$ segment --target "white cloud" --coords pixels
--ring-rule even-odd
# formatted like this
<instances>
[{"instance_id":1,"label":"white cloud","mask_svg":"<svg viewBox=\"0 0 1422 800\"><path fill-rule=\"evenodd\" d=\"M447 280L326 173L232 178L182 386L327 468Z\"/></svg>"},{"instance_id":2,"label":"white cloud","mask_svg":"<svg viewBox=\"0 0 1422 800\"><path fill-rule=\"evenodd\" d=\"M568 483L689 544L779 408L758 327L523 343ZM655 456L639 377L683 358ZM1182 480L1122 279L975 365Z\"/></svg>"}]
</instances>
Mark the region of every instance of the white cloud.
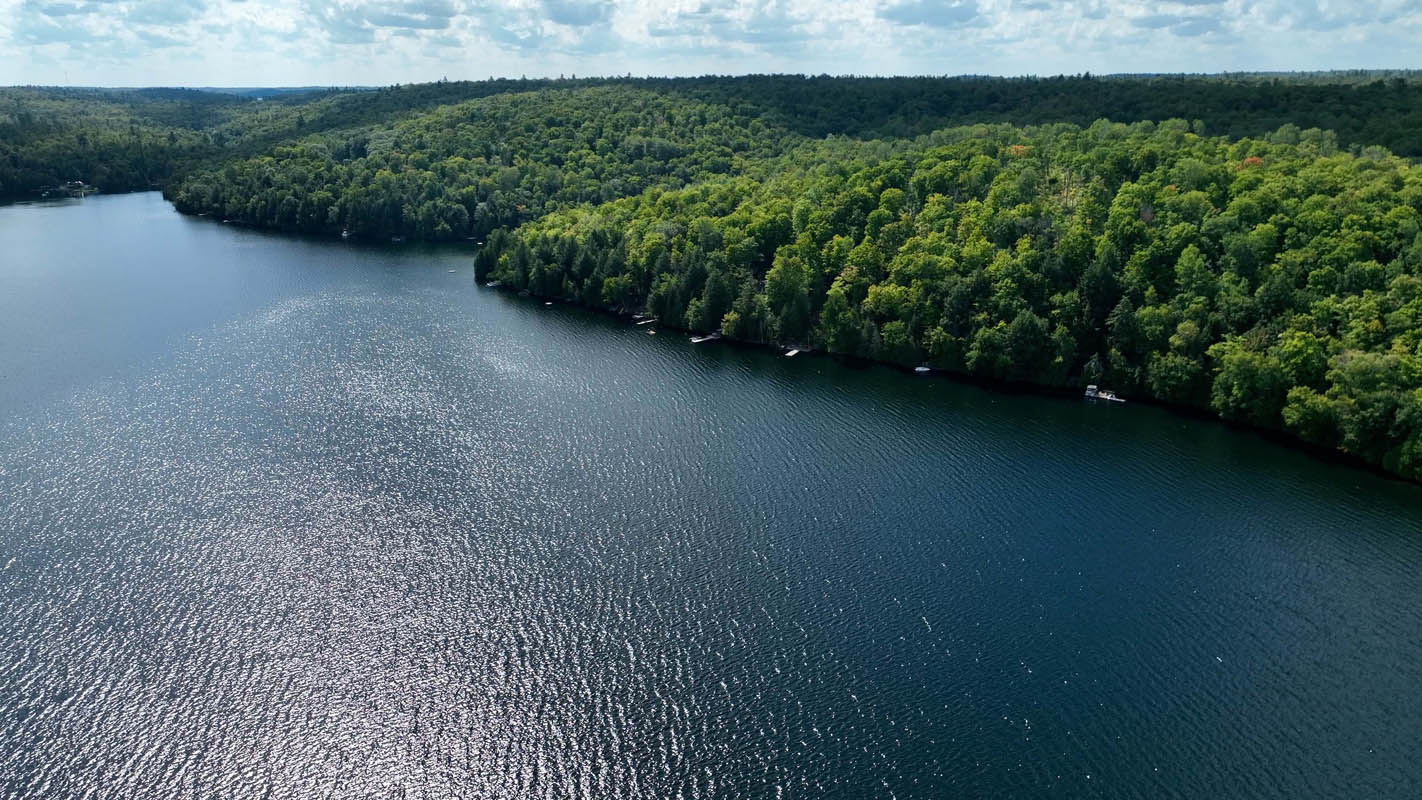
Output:
<instances>
[{"instance_id":1,"label":"white cloud","mask_svg":"<svg viewBox=\"0 0 1422 800\"><path fill-rule=\"evenodd\" d=\"M1380 0L1368 4L1335 0L1064 0L485 0L303 0L298 4L276 0L0 0L0 83L71 83L113 85L226 85L371 84L496 75L684 74L757 72L962 74L1030 74L1416 66L1415 43L1422 39L1422 0Z\"/></svg>"}]
</instances>

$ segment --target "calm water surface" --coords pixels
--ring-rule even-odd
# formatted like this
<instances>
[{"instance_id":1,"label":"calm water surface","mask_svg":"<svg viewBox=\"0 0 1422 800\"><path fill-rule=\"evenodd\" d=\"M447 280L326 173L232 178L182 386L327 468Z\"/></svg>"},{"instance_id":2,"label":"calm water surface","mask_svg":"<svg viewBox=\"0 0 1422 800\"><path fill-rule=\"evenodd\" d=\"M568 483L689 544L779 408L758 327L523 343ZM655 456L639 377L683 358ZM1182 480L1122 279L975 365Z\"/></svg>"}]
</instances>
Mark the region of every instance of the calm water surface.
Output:
<instances>
[{"instance_id":1,"label":"calm water surface","mask_svg":"<svg viewBox=\"0 0 1422 800\"><path fill-rule=\"evenodd\" d=\"M0 785L4 797L807 798L832 797L1419 797L1422 782L1422 490L1154 409L1013 396L873 369L711 346L473 287L468 252L376 249L275 237L179 216L151 194L0 208Z\"/></svg>"}]
</instances>

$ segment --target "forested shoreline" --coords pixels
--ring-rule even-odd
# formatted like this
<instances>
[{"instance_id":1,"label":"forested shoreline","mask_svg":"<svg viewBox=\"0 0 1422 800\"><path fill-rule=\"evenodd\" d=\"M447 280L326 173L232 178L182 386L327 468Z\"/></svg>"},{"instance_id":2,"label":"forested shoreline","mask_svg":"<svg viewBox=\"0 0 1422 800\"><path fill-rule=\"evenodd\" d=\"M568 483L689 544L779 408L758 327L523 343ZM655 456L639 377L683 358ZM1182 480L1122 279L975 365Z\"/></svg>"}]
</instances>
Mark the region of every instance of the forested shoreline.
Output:
<instances>
[{"instance_id":1,"label":"forested shoreline","mask_svg":"<svg viewBox=\"0 0 1422 800\"><path fill-rule=\"evenodd\" d=\"M983 378L1059 387L1096 383L1170 404L1211 411L1225 420L1282 432L1414 479L1422 477L1422 174L1406 161L1377 150L1362 156L1338 153L1326 133L1283 130L1267 141L1199 137L1178 120L1161 124L964 128L935 133L909 152L876 158L868 145L817 146L803 167L763 180L734 178L559 212L510 233L497 232L476 257L476 274L538 295L560 297L590 306L645 310L666 324L761 343L811 344L831 352L904 365L922 364Z\"/></svg>"},{"instance_id":2,"label":"forested shoreline","mask_svg":"<svg viewBox=\"0 0 1422 800\"><path fill-rule=\"evenodd\" d=\"M810 345L831 353L908 366L923 364L975 378L1062 388L1092 383L1296 438L1414 480L1422 479L1422 172L1410 159L1422 156L1422 84L1406 74L1382 80L1320 76L1211 78L889 79L771 76L440 84L289 98L260 107L248 100L154 96L127 107L108 98L102 129L128 170L160 184L179 210L277 230L378 240L480 240L475 277L596 308L652 314L667 326L765 344ZM78 122L15 141L0 157L0 187L27 141L74 148ZM155 137L167 142L167 162L146 144Z\"/></svg>"}]
</instances>

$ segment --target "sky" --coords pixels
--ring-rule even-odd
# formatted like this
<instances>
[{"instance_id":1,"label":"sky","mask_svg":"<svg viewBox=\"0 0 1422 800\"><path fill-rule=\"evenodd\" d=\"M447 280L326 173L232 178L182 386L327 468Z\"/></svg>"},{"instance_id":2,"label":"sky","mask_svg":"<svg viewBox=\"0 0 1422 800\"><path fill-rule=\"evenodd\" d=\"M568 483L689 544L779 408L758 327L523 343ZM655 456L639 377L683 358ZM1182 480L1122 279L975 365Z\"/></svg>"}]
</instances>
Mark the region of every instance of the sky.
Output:
<instances>
[{"instance_id":1,"label":"sky","mask_svg":"<svg viewBox=\"0 0 1422 800\"><path fill-rule=\"evenodd\" d=\"M527 0L335 0L0 0L0 84L139 86L251 86L368 85L498 77L784 73L831 74L1034 75L1136 72L1199 72L1422 67L1422 0L1164 0L1155 3L1120 0Z\"/></svg>"}]
</instances>

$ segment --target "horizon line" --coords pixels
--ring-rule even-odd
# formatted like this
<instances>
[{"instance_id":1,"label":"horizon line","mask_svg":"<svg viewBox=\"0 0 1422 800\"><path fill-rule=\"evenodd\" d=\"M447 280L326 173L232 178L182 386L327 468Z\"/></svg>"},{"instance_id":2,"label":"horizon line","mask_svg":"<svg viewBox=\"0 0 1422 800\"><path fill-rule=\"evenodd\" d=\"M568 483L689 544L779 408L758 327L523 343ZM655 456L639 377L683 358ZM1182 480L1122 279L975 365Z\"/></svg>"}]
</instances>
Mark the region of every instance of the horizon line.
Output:
<instances>
[{"instance_id":1,"label":"horizon line","mask_svg":"<svg viewBox=\"0 0 1422 800\"><path fill-rule=\"evenodd\" d=\"M244 90L313 91L378 89L450 83L543 82L572 82L765 78L868 80L916 79L941 80L1037 80L1099 78L1104 79L1176 78L1229 78L1234 77L1384 75L1422 78L1422 67L1359 67L1331 69L1268 70L1234 70L1214 72L1126 72L1094 73L1088 70L1077 73L1027 73L1011 74L965 73L950 74L912 73L893 74L762 72L732 73L704 73L692 75L663 74L578 76L572 73L555 76L491 76L484 78L446 78L385 84L310 84L288 85L262 84L200 85L162 84L10 84L0 88L11 89L99 89L122 90L169 89L203 91L237 91Z\"/></svg>"}]
</instances>

